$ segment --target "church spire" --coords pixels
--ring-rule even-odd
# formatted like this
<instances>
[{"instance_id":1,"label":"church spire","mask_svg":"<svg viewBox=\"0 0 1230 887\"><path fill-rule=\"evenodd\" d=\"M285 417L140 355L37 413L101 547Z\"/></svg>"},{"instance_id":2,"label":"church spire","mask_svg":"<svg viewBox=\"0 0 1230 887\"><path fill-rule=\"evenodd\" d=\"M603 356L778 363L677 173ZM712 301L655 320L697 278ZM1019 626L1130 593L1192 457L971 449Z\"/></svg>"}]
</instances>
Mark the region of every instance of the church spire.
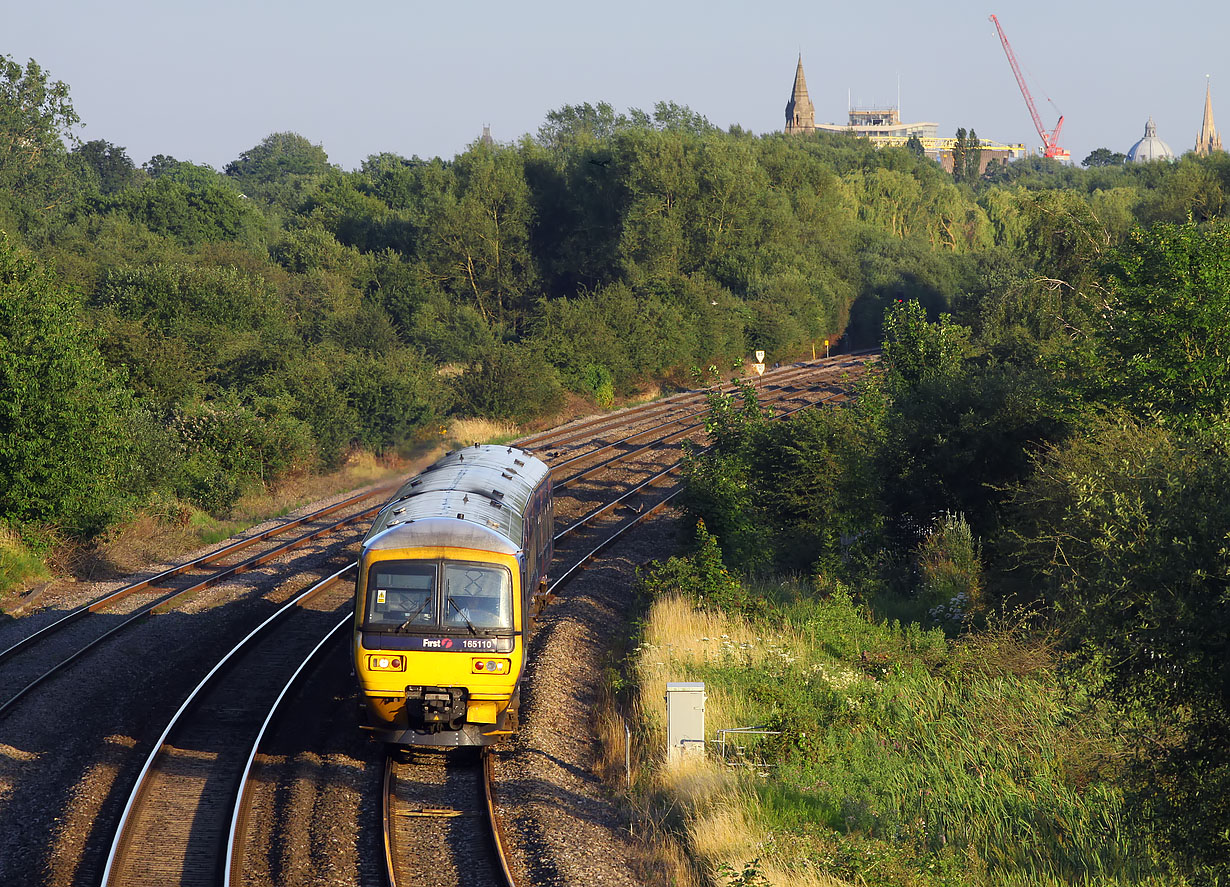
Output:
<instances>
[{"instance_id":1,"label":"church spire","mask_svg":"<svg viewBox=\"0 0 1230 887\"><path fill-rule=\"evenodd\" d=\"M800 53L797 66L791 98L785 109L785 130L786 134L803 133L810 133L815 131L814 108L809 98Z\"/></svg>"},{"instance_id":2,"label":"church spire","mask_svg":"<svg viewBox=\"0 0 1230 887\"><path fill-rule=\"evenodd\" d=\"M1193 151L1198 155L1207 155L1215 151L1222 151L1221 139L1215 128L1211 100L1211 86L1206 79L1206 98L1202 123L1200 133Z\"/></svg>"}]
</instances>

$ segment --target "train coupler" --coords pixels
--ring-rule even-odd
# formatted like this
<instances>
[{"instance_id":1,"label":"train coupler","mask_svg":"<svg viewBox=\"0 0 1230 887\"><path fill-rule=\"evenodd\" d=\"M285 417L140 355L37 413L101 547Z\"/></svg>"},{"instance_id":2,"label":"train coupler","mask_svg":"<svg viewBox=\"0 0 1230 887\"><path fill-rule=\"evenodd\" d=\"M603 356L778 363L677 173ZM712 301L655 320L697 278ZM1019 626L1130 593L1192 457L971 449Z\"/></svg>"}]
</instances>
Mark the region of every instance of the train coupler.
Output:
<instances>
[{"instance_id":1,"label":"train coupler","mask_svg":"<svg viewBox=\"0 0 1230 887\"><path fill-rule=\"evenodd\" d=\"M457 730L465 723L468 698L468 690L463 687L452 687L406 686L406 712L409 723L413 726L428 727L438 725Z\"/></svg>"}]
</instances>

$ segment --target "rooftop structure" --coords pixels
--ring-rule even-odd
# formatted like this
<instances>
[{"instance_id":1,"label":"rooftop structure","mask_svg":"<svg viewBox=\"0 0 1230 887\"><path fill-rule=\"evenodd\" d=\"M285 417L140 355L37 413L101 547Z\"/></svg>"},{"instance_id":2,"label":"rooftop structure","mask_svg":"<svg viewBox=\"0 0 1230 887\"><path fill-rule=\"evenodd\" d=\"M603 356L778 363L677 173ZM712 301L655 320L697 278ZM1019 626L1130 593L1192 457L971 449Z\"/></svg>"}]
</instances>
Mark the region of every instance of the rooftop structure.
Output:
<instances>
[{"instance_id":1,"label":"rooftop structure","mask_svg":"<svg viewBox=\"0 0 1230 887\"><path fill-rule=\"evenodd\" d=\"M1129 162L1149 162L1155 160L1173 160L1175 155L1168 145L1157 136L1156 126L1152 117L1150 117L1145 128L1144 137L1135 143L1129 150L1127 157Z\"/></svg>"},{"instance_id":2,"label":"rooftop structure","mask_svg":"<svg viewBox=\"0 0 1230 887\"><path fill-rule=\"evenodd\" d=\"M1194 150L1197 155L1208 155L1215 151L1223 151L1222 143L1215 127L1211 102L1211 88L1206 80L1206 98L1201 129Z\"/></svg>"},{"instance_id":3,"label":"rooftop structure","mask_svg":"<svg viewBox=\"0 0 1230 887\"><path fill-rule=\"evenodd\" d=\"M877 141L881 138L906 140L913 136L923 139L935 139L938 134L938 123L932 122L901 123L898 108L863 108L848 110L848 121L846 125L831 124L817 124L814 129L823 131L844 133L870 139L879 146L884 146Z\"/></svg>"}]
</instances>

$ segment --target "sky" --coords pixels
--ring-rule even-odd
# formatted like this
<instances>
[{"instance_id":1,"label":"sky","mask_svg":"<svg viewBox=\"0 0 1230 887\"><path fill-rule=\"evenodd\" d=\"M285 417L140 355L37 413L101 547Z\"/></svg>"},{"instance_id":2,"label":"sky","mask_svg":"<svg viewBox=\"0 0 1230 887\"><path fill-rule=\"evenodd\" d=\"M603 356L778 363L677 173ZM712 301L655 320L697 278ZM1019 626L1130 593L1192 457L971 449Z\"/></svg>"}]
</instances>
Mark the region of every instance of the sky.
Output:
<instances>
[{"instance_id":1,"label":"sky","mask_svg":"<svg viewBox=\"0 0 1230 887\"><path fill-rule=\"evenodd\" d=\"M69 85L83 140L102 139L123 147L138 166L158 153L221 168L273 132L293 131L324 147L332 163L354 170L372 153L451 158L480 136L485 124L501 144L535 133L549 111L570 104L609 102L620 110L668 101L688 106L722 128L735 124L759 134L781 129L800 53L817 122L844 123L848 105L900 106L903 121L934 121L943 137L963 127L1000 143L1041 144L989 16L996 13L1021 64L1046 129L1065 115L1060 141L1077 164L1098 146L1126 153L1153 116L1159 135L1178 155L1192 148L1200 128L1207 75L1212 85L1214 114L1230 135L1230 4L1211 0L1121 1L1115 6L1083 0L1047 0L992 6L960 0L932 3L901 0L847 0L843 2L678 0L468 2L275 0L89 0L5 1L0 20L0 53L22 63L33 57L53 78Z\"/></svg>"}]
</instances>

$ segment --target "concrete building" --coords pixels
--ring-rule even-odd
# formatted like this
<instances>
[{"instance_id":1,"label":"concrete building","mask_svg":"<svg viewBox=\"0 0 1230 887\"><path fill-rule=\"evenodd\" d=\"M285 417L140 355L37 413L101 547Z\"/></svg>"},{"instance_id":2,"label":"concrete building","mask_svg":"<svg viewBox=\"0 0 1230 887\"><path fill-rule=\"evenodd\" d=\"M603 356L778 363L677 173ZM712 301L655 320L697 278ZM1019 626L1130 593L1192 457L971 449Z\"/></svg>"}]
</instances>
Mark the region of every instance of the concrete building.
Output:
<instances>
[{"instance_id":1,"label":"concrete building","mask_svg":"<svg viewBox=\"0 0 1230 887\"><path fill-rule=\"evenodd\" d=\"M908 140L912 135L921 139L937 139L938 124L934 122L903 123L900 119L899 108L892 108L872 108L852 109L848 110L848 120L845 125L831 124L818 124L815 128L822 131L844 133L873 140L882 138Z\"/></svg>"}]
</instances>

